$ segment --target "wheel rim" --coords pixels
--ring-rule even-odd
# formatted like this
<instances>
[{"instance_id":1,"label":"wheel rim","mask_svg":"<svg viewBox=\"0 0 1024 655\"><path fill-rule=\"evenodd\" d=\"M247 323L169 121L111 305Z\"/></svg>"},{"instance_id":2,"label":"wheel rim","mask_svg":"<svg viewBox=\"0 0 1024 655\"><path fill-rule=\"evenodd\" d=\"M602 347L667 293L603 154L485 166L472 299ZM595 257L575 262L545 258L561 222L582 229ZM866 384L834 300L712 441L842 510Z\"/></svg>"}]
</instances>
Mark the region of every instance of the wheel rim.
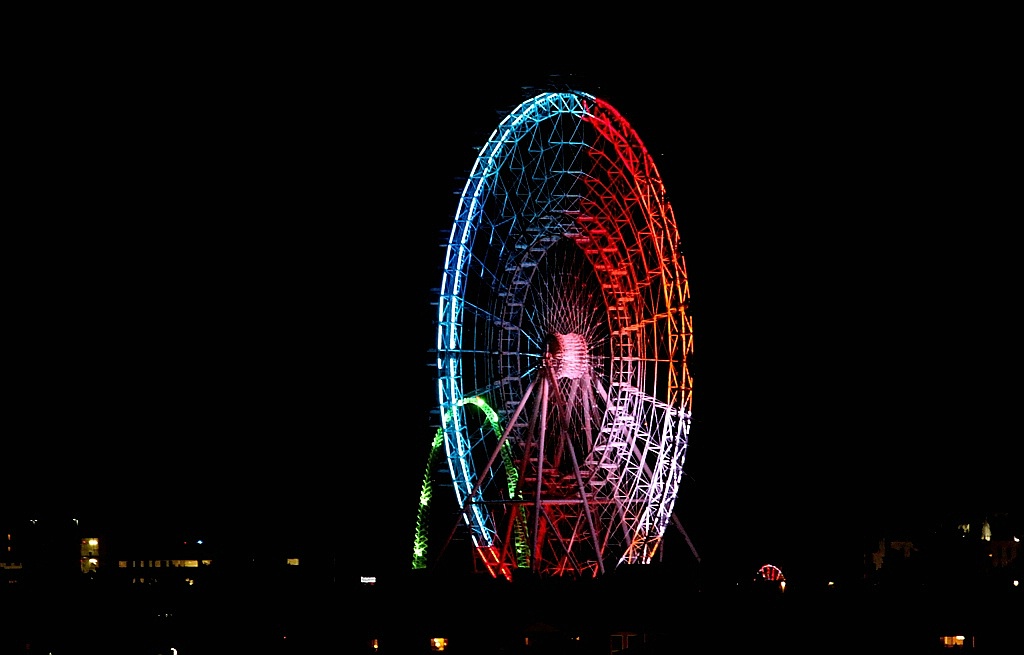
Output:
<instances>
[{"instance_id":1,"label":"wheel rim","mask_svg":"<svg viewBox=\"0 0 1024 655\"><path fill-rule=\"evenodd\" d=\"M689 438L692 382L687 364L692 348L688 281L675 218L656 167L635 132L613 106L584 92L543 93L521 104L501 121L479 154L461 196L446 251L439 301L437 337L438 397L444 448L462 524L468 531L476 552L494 576L522 567L544 575L597 575L618 564L648 563L658 550L675 505Z\"/></svg>"}]
</instances>

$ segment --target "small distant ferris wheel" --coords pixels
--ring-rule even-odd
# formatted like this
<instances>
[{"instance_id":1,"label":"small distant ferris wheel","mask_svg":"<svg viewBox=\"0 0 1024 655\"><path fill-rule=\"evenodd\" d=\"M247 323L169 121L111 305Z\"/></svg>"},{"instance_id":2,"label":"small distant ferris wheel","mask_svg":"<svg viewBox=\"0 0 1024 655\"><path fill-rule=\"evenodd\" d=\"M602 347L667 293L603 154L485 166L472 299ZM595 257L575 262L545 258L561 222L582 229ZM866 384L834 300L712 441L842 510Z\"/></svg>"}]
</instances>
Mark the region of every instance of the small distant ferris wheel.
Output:
<instances>
[{"instance_id":1,"label":"small distant ferris wheel","mask_svg":"<svg viewBox=\"0 0 1024 655\"><path fill-rule=\"evenodd\" d=\"M754 584L766 587L777 588L781 591L784 591L786 586L786 580L784 575L780 568L772 564L764 564L759 568L754 577Z\"/></svg>"},{"instance_id":2,"label":"small distant ferris wheel","mask_svg":"<svg viewBox=\"0 0 1024 655\"><path fill-rule=\"evenodd\" d=\"M630 125L612 105L586 92L545 92L523 102L504 118L481 149L462 192L446 248L438 304L436 352L439 428L435 443L437 457L443 451L459 514L448 541L460 530L469 535L476 556L496 578L522 568L544 576L596 576L621 564L647 564L658 553L677 498L690 433L692 381L688 365L693 345L688 280L677 223L655 163ZM417 542L416 562L426 557L425 543Z\"/></svg>"}]
</instances>

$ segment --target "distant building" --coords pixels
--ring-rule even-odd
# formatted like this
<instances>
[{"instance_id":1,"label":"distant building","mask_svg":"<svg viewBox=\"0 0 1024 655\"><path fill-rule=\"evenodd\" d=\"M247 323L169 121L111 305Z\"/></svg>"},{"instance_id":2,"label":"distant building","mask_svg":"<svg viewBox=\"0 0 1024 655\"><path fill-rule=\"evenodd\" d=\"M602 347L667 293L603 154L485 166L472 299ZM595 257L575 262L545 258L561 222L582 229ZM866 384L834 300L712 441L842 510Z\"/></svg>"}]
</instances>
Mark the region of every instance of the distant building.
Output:
<instances>
[{"instance_id":1,"label":"distant building","mask_svg":"<svg viewBox=\"0 0 1024 655\"><path fill-rule=\"evenodd\" d=\"M85 580L112 586L187 586L235 583L253 577L275 582L303 584L316 582L326 584L334 581L334 557L324 548L315 548L275 532L273 526L253 530L253 538L231 540L215 539L213 543L172 527L140 533L127 526L83 525L77 519L41 518L8 522L0 527L3 551L0 555L0 585L13 586L60 583L72 584Z\"/></svg>"},{"instance_id":2,"label":"distant building","mask_svg":"<svg viewBox=\"0 0 1024 655\"><path fill-rule=\"evenodd\" d=\"M866 554L865 581L872 587L880 589L901 589L916 588L943 591L963 590L969 587L978 590L1009 590L1022 584L1020 549L1021 526L1013 515L1004 512L969 519L950 520L910 539L903 535L879 537L875 550Z\"/></svg>"}]
</instances>

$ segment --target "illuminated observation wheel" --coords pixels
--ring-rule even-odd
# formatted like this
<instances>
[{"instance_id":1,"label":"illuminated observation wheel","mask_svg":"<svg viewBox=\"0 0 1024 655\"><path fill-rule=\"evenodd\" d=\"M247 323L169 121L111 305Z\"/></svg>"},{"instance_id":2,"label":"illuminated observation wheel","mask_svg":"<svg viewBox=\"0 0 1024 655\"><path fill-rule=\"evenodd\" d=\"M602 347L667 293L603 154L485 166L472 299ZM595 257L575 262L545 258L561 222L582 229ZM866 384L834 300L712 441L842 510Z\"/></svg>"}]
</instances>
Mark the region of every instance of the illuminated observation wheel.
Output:
<instances>
[{"instance_id":1,"label":"illuminated observation wheel","mask_svg":"<svg viewBox=\"0 0 1024 655\"><path fill-rule=\"evenodd\" d=\"M692 349L692 327L688 311L689 287L677 224L656 166L629 123L608 103L582 91L542 93L522 103L501 121L479 153L460 198L446 251L438 304L437 385L442 439L460 516L451 535L468 530L475 554L493 575L510 577L515 568L546 576L595 576L621 564L647 564L658 551L676 502L689 438L692 382L687 365Z\"/></svg>"}]
</instances>

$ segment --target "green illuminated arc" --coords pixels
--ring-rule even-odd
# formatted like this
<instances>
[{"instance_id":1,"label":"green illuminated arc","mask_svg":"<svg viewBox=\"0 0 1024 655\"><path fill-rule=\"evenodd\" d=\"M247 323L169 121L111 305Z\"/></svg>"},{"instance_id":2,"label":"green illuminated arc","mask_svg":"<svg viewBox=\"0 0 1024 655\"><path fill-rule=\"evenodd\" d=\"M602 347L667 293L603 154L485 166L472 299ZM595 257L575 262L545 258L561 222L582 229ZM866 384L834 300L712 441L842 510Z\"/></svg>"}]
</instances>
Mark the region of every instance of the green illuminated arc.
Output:
<instances>
[{"instance_id":1,"label":"green illuminated arc","mask_svg":"<svg viewBox=\"0 0 1024 655\"><path fill-rule=\"evenodd\" d=\"M444 427L438 429L433 438L419 498L414 543L412 569L426 569L428 560L429 509L433 491L433 472L444 441ZM529 556L525 508L520 504L516 511L516 520L514 521L516 562L518 567L526 569L529 565ZM454 407L461 407L468 404L476 407L482 411L493 432L500 436L502 432L500 420L497 414L481 396L458 399L453 408L448 410L448 419ZM519 477L508 440L501 446L501 455L505 470L510 498L522 499L521 493L517 491Z\"/></svg>"}]
</instances>

